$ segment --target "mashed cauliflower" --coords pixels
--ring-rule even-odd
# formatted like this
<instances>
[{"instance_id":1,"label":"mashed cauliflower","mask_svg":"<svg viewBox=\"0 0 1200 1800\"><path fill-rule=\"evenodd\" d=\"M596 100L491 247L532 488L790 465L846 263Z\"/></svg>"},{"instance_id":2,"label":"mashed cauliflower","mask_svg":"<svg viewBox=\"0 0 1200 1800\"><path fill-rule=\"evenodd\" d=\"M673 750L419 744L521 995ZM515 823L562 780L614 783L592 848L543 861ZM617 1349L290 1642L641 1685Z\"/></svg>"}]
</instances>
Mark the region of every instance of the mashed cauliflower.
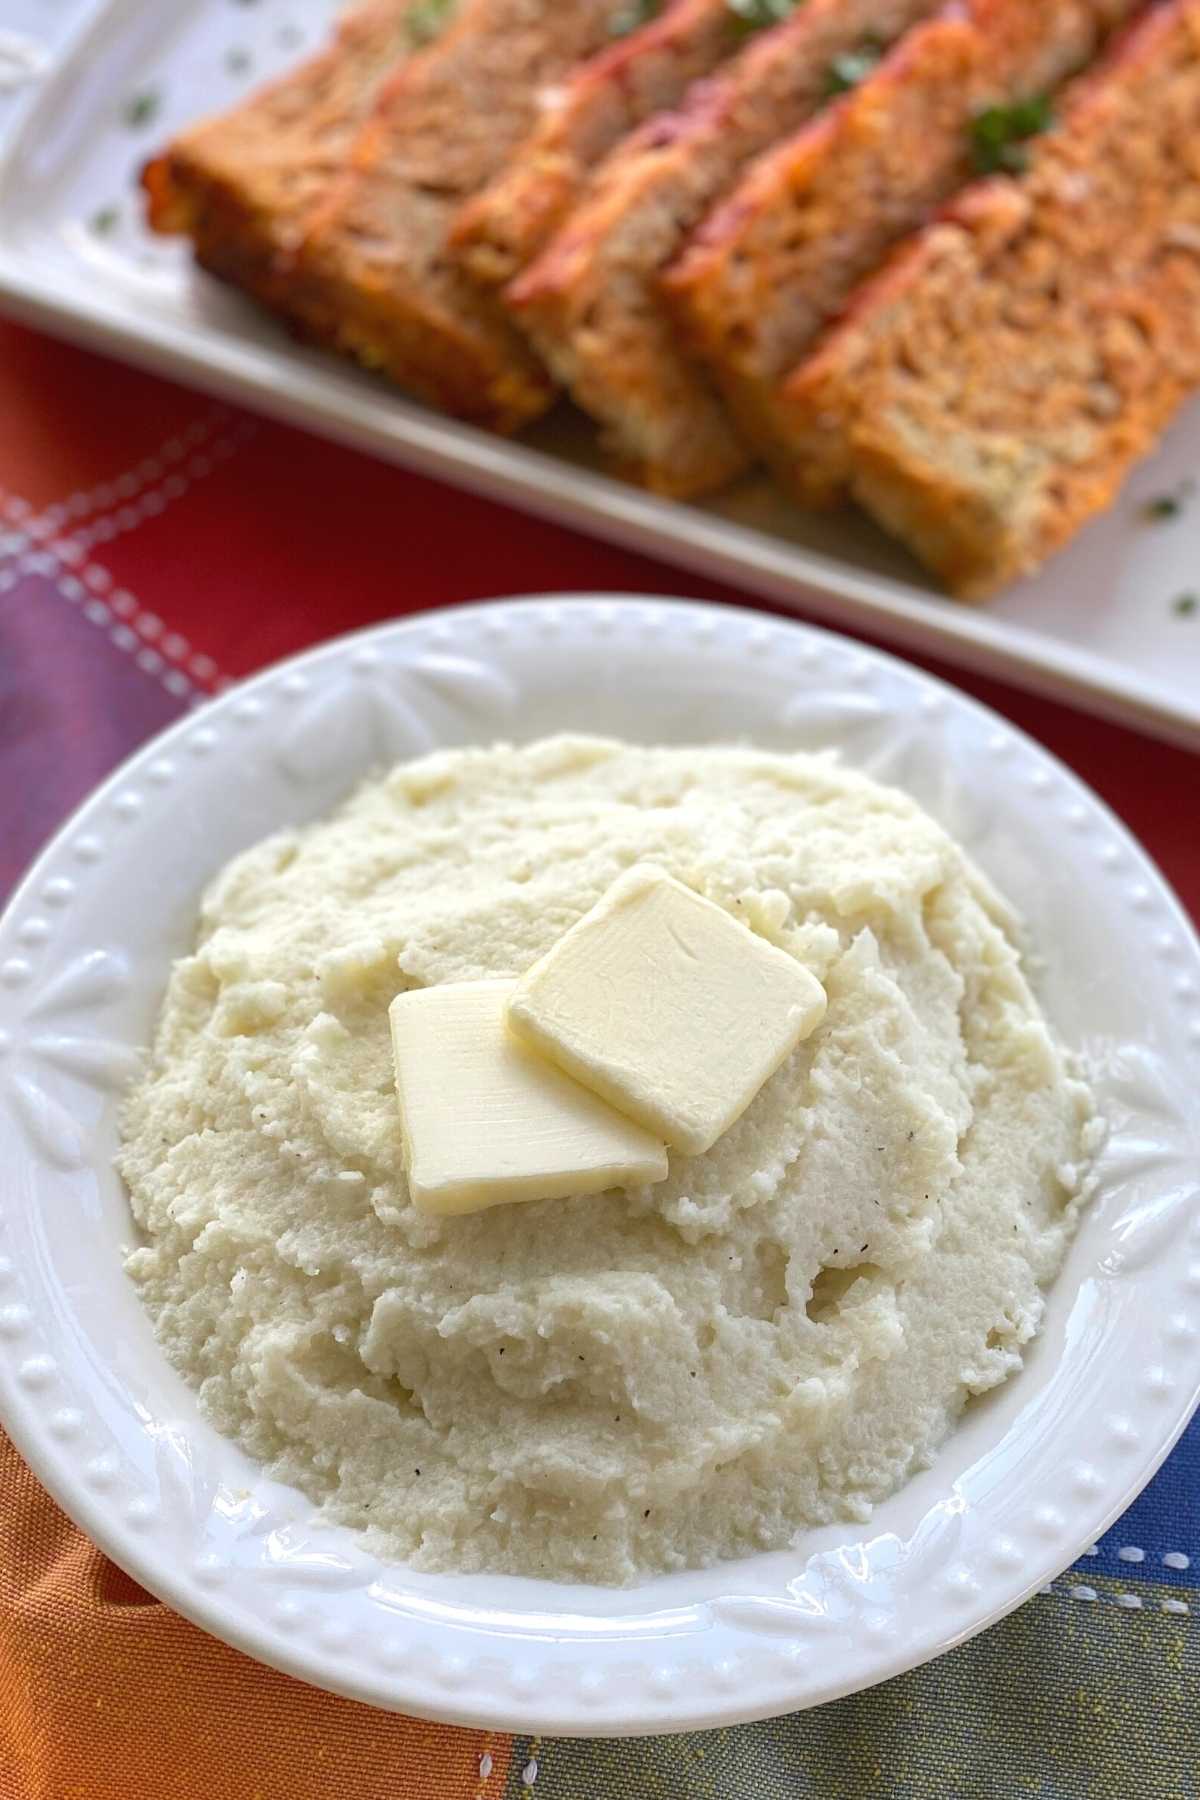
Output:
<instances>
[{"instance_id":1,"label":"mashed cauliflower","mask_svg":"<svg viewBox=\"0 0 1200 1800\"><path fill-rule=\"evenodd\" d=\"M143 1239L127 1260L165 1348L216 1426L388 1556L441 1570L491 1569L612 1583L786 1544L802 1526L861 1519L935 1453L969 1399L1017 1369L1084 1199L1090 1110L1024 979L1007 909L953 841L909 799L818 757L730 749L642 749L586 738L428 756L367 784L328 822L280 834L233 860L204 897L196 951L173 967L149 1070L127 1106L120 1162ZM802 959L827 986L828 1014L710 1152L675 1156L661 1185L439 1220L416 1213L406 1192L386 1009L400 988L522 972L597 901L625 866L654 861Z\"/></svg>"}]
</instances>

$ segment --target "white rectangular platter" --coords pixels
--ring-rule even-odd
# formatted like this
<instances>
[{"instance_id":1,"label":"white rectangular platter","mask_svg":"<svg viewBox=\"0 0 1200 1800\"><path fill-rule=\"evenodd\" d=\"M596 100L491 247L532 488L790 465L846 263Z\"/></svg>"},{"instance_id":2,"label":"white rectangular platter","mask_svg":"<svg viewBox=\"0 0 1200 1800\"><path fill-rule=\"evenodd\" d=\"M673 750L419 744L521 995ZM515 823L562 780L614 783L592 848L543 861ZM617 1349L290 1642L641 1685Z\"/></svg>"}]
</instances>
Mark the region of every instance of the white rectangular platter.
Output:
<instances>
[{"instance_id":1,"label":"white rectangular platter","mask_svg":"<svg viewBox=\"0 0 1200 1800\"><path fill-rule=\"evenodd\" d=\"M1189 409L1155 457L1137 471L1120 502L1039 577L1013 588L982 610L942 598L911 561L855 512L824 517L802 513L759 477L700 507L659 501L603 474L586 423L566 408L516 443L444 419L328 356L299 347L248 302L193 270L184 245L153 239L142 223L135 179L144 159L189 119L222 106L319 43L333 11L332 0L99 0L0 0L0 77L43 63L18 100L0 112L0 308L18 318L424 472L916 652L936 656L1200 749L1200 597L1200 487L1189 502L1192 472L1200 473L1200 403ZM51 15L61 41L42 59L35 52ZM1152 516L1155 498L1183 496L1171 517Z\"/></svg>"}]
</instances>

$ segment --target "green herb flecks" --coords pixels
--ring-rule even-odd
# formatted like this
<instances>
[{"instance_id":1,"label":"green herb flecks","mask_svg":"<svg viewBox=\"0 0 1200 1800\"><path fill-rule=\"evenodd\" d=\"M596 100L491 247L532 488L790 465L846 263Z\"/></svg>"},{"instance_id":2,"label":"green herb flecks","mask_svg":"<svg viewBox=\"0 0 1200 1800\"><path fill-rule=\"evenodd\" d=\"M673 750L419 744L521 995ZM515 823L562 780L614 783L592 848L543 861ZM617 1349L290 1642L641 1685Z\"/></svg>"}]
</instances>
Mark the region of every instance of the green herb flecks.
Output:
<instances>
[{"instance_id":1,"label":"green herb flecks","mask_svg":"<svg viewBox=\"0 0 1200 1800\"><path fill-rule=\"evenodd\" d=\"M747 34L781 22L787 18L803 0L725 0L737 29L742 33Z\"/></svg>"},{"instance_id":2,"label":"green herb flecks","mask_svg":"<svg viewBox=\"0 0 1200 1800\"><path fill-rule=\"evenodd\" d=\"M455 0L416 0L406 15L405 27L410 44L415 48L421 48L435 40L440 34L447 22Z\"/></svg>"},{"instance_id":3,"label":"green herb flecks","mask_svg":"<svg viewBox=\"0 0 1200 1800\"><path fill-rule=\"evenodd\" d=\"M1173 614L1178 617L1185 618L1195 617L1200 611L1200 596L1195 592L1190 591L1179 594L1173 601L1171 608Z\"/></svg>"},{"instance_id":4,"label":"green herb flecks","mask_svg":"<svg viewBox=\"0 0 1200 1800\"><path fill-rule=\"evenodd\" d=\"M970 126L971 151L975 167L982 174L1019 174L1027 168L1029 159L1028 141L1049 129L1054 121L1052 99L1047 95L1037 95L1006 105L988 107L975 115Z\"/></svg>"},{"instance_id":5,"label":"green herb flecks","mask_svg":"<svg viewBox=\"0 0 1200 1800\"><path fill-rule=\"evenodd\" d=\"M139 129L152 123L157 117L161 107L161 95L155 90L147 88L129 97L122 110L123 121L130 129Z\"/></svg>"},{"instance_id":6,"label":"green herb flecks","mask_svg":"<svg viewBox=\"0 0 1200 1800\"><path fill-rule=\"evenodd\" d=\"M1157 523L1170 521L1180 516L1184 509L1187 500L1191 498L1195 490L1195 482L1189 478L1178 485L1173 491L1165 492L1148 500L1142 508L1143 517L1149 522Z\"/></svg>"},{"instance_id":7,"label":"green herb flecks","mask_svg":"<svg viewBox=\"0 0 1200 1800\"><path fill-rule=\"evenodd\" d=\"M119 208L115 205L108 205L98 209L89 219L89 228L96 237L109 237L115 231L120 219Z\"/></svg>"},{"instance_id":8,"label":"green herb flecks","mask_svg":"<svg viewBox=\"0 0 1200 1800\"><path fill-rule=\"evenodd\" d=\"M627 36L654 20L662 10L662 0L629 0L614 13L609 25L609 35L615 39Z\"/></svg>"},{"instance_id":9,"label":"green herb flecks","mask_svg":"<svg viewBox=\"0 0 1200 1800\"><path fill-rule=\"evenodd\" d=\"M854 89L878 67L883 57L885 48L877 39L867 39L856 49L842 53L831 60L826 74L825 91L828 98L834 98Z\"/></svg>"},{"instance_id":10,"label":"green herb flecks","mask_svg":"<svg viewBox=\"0 0 1200 1800\"><path fill-rule=\"evenodd\" d=\"M240 47L233 47L226 52L224 59L225 67L228 73L234 76L240 76L248 73L252 65L252 58L250 53L247 49Z\"/></svg>"}]
</instances>

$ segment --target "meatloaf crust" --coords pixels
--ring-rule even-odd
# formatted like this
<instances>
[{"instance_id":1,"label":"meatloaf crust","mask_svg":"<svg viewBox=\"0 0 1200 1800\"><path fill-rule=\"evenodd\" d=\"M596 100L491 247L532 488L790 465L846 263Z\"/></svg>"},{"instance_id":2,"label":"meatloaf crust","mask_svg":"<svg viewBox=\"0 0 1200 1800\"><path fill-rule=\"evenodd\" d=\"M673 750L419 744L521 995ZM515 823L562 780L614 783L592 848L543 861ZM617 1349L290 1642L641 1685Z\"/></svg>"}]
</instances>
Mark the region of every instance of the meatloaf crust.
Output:
<instances>
[{"instance_id":1,"label":"meatloaf crust","mask_svg":"<svg viewBox=\"0 0 1200 1800\"><path fill-rule=\"evenodd\" d=\"M541 249L581 195L592 167L616 144L647 117L677 104L688 86L724 61L743 42L736 15L727 0L674 0L659 16L588 60L545 99L538 122L505 171L462 210L451 238L469 275L486 288L498 288L515 278Z\"/></svg>"},{"instance_id":2,"label":"meatloaf crust","mask_svg":"<svg viewBox=\"0 0 1200 1800\"><path fill-rule=\"evenodd\" d=\"M461 205L494 175L533 124L539 94L609 38L624 0L462 0L453 23L431 47L408 60L386 84L352 149L348 167L313 217L298 257L298 280L288 302L310 335L350 354L441 409L500 430L513 430L546 408L555 391L546 371L502 312L467 280L449 250L449 231Z\"/></svg>"},{"instance_id":3,"label":"meatloaf crust","mask_svg":"<svg viewBox=\"0 0 1200 1800\"><path fill-rule=\"evenodd\" d=\"M328 47L232 109L189 128L142 171L149 223L157 232L190 236L199 262L213 274L238 285L274 309L285 305L294 257L313 211L341 172L352 143L385 78L412 46L409 16L413 0L371 0L343 18Z\"/></svg>"},{"instance_id":4,"label":"meatloaf crust","mask_svg":"<svg viewBox=\"0 0 1200 1800\"><path fill-rule=\"evenodd\" d=\"M1026 176L978 182L904 248L855 299L845 319L787 385L803 428L866 508L906 543L960 596L975 599L1036 568L1111 502L1133 463L1149 450L1181 402L1200 384L1200 0L1161 0L1068 95L1056 131L1039 141Z\"/></svg>"},{"instance_id":5,"label":"meatloaf crust","mask_svg":"<svg viewBox=\"0 0 1200 1800\"><path fill-rule=\"evenodd\" d=\"M657 492L687 498L722 486L748 466L748 455L708 377L682 348L659 291L659 274L749 157L812 114L825 99L831 61L872 34L892 38L932 9L929 0L806 0L792 18L756 37L713 79L691 88L680 111L658 115L639 128L601 164L579 206L537 259L505 292L505 299L555 374L602 427L605 447L621 470Z\"/></svg>"},{"instance_id":6,"label":"meatloaf crust","mask_svg":"<svg viewBox=\"0 0 1200 1800\"><path fill-rule=\"evenodd\" d=\"M971 177L970 121L977 112L1052 90L1096 54L1103 34L1140 2L1130 0L972 0L914 29L861 85L805 129L756 160L664 278L665 290L691 346L706 360L744 431L793 490L799 452L789 433L791 413L779 400L779 385L845 303L855 284L875 269L894 242L927 220L931 211Z\"/></svg>"}]
</instances>

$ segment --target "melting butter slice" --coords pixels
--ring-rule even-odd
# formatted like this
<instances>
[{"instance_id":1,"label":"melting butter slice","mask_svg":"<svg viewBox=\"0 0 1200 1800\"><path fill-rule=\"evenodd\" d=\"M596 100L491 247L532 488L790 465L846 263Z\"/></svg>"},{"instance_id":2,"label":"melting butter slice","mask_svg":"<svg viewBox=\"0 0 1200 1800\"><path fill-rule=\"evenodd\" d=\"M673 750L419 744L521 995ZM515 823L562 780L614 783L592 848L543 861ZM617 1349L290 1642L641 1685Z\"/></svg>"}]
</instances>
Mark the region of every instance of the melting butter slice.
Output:
<instances>
[{"instance_id":1,"label":"melting butter slice","mask_svg":"<svg viewBox=\"0 0 1200 1800\"><path fill-rule=\"evenodd\" d=\"M507 1203L557 1198L665 1179L669 1168L664 1145L521 1042L506 1027L506 1008L515 984L510 980L488 980L431 987L399 994L389 1011L410 1191L415 1205L432 1214L464 1214Z\"/></svg>"},{"instance_id":2,"label":"melting butter slice","mask_svg":"<svg viewBox=\"0 0 1200 1800\"><path fill-rule=\"evenodd\" d=\"M510 1026L551 1061L671 1146L695 1155L708 1149L732 1125L795 1046L818 1026L827 1008L823 985L799 961L655 866L639 866L623 874L600 900L517 984L508 1008Z\"/></svg>"}]
</instances>

